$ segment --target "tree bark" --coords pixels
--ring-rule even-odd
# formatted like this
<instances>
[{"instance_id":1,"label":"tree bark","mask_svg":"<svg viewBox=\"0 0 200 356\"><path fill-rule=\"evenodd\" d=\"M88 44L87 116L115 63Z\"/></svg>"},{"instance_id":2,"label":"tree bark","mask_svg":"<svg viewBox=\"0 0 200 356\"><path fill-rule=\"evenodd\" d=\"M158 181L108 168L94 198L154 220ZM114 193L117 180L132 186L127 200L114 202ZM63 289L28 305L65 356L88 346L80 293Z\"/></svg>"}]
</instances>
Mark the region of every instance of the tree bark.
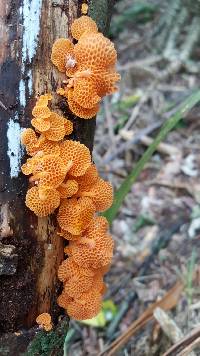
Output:
<instances>
[{"instance_id":1,"label":"tree bark","mask_svg":"<svg viewBox=\"0 0 200 356\"><path fill-rule=\"evenodd\" d=\"M54 92L65 77L53 67L50 60L51 48L56 38L63 37L70 37L70 26L73 21L80 13L82 1L78 0L6 0L0 2L0 37L1 41L0 52L0 152L1 165L0 186L0 241L2 250L7 245L11 245L12 249L5 263L0 260L0 334L34 326L36 316L42 312L51 312L55 322L59 311L56 300L60 286L57 280L57 269L63 257L63 240L56 236L55 217L38 218L24 206L25 196L28 186L28 178L22 175L20 168L26 157L20 142L20 133L24 127L30 127L31 112L36 100L36 96L48 92ZM69 112L65 101L55 95L56 99L53 103L53 109L62 111L63 115L73 121L74 127L72 138L80 141L86 145L92 150L95 126L95 119L85 120L75 117ZM91 0L89 4L90 14L97 22L103 32L107 31L111 9L111 0Z\"/></svg>"}]
</instances>

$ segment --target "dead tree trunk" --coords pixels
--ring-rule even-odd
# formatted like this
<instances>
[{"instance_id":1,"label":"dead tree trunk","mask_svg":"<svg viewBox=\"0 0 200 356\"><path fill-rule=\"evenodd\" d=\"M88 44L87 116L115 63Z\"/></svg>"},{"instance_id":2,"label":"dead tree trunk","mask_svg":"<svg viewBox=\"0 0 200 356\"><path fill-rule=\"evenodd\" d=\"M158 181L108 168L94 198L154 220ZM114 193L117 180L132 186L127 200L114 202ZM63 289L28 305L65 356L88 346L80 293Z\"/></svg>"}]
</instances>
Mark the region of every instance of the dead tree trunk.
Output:
<instances>
[{"instance_id":1,"label":"dead tree trunk","mask_svg":"<svg viewBox=\"0 0 200 356\"><path fill-rule=\"evenodd\" d=\"M46 92L55 92L63 77L53 66L50 59L52 45L56 38L63 37L70 37L70 26L73 20L79 15L82 1L78 0L6 0L0 2L0 141L1 174L0 179L0 299L0 334L32 326L37 315L42 312L51 312L56 319L57 312L56 299L59 286L56 275L58 267L63 257L63 251L62 240L56 237L54 217L44 218L36 218L25 206L24 201L29 180L20 173L21 164L25 159L25 154L20 144L20 133L23 127L30 127L31 113L35 100L36 95ZM74 129L73 138L77 139L88 146L92 150L95 125L95 120L85 120L73 117L68 111L65 102L61 100L53 106L59 109L74 122ZM91 16L98 22L103 33L108 28L110 7L111 0L93 0L89 3Z\"/></svg>"}]
</instances>

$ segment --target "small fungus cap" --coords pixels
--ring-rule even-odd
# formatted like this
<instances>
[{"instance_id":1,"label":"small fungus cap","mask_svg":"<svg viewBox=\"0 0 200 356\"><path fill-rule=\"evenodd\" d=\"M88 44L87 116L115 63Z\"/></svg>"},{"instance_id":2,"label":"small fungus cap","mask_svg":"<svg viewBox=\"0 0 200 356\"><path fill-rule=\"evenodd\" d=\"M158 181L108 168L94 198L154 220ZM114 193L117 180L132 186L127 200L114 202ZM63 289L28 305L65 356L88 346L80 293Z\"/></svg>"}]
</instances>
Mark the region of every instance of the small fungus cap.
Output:
<instances>
[{"instance_id":1,"label":"small fungus cap","mask_svg":"<svg viewBox=\"0 0 200 356\"><path fill-rule=\"evenodd\" d=\"M96 23L88 16L81 16L81 17L75 20L72 24L71 28L72 36L77 40L81 39L80 38L85 32L90 33L97 33L98 31L98 29Z\"/></svg>"},{"instance_id":2,"label":"small fungus cap","mask_svg":"<svg viewBox=\"0 0 200 356\"><path fill-rule=\"evenodd\" d=\"M83 198L78 198L80 199L73 198L65 200L62 201L59 210L58 217L57 215L58 222L61 228L70 233L73 235L79 235L87 228L91 221L95 211L95 207L92 202L90 198L85 197Z\"/></svg>"},{"instance_id":3,"label":"small fungus cap","mask_svg":"<svg viewBox=\"0 0 200 356\"><path fill-rule=\"evenodd\" d=\"M63 182L57 189L59 193L61 198L69 198L73 196L73 195L77 193L78 189L78 183L73 179L68 179L68 180Z\"/></svg>"},{"instance_id":4,"label":"small fungus cap","mask_svg":"<svg viewBox=\"0 0 200 356\"><path fill-rule=\"evenodd\" d=\"M75 241L70 241L69 246L70 252L73 257L75 262L79 265L90 268L100 268L107 265L111 262L112 254L113 256L113 251L114 243L110 235L108 235L105 231L107 227L107 220L102 217L95 217L87 229L79 240Z\"/></svg>"},{"instance_id":5,"label":"small fungus cap","mask_svg":"<svg viewBox=\"0 0 200 356\"><path fill-rule=\"evenodd\" d=\"M69 109L70 109L72 113L73 113L77 116L84 119L89 119L94 118L99 110L99 104L94 105L92 108L85 108L80 105L75 101L74 91L72 88L68 90L67 95Z\"/></svg>"},{"instance_id":6,"label":"small fungus cap","mask_svg":"<svg viewBox=\"0 0 200 356\"><path fill-rule=\"evenodd\" d=\"M102 298L101 293L96 290L91 290L91 291L83 293L82 294L78 296L78 298L73 300L73 301L68 304L66 309L69 316L77 320L83 320L90 319L97 315L101 309L102 302Z\"/></svg>"},{"instance_id":7,"label":"small fungus cap","mask_svg":"<svg viewBox=\"0 0 200 356\"><path fill-rule=\"evenodd\" d=\"M39 195L39 188L35 186L34 186L27 191L26 198L25 202L27 207L35 213L38 217L42 217L46 216L50 214L59 206L60 202L60 196L58 192L54 189L46 191L46 199L41 199Z\"/></svg>"},{"instance_id":8,"label":"small fungus cap","mask_svg":"<svg viewBox=\"0 0 200 356\"><path fill-rule=\"evenodd\" d=\"M72 165L68 173L69 174L75 177L83 175L91 164L91 157L89 149L84 145L79 142L70 140L67 140L60 144L60 155L62 158L63 162L67 165L70 160L72 163Z\"/></svg>"},{"instance_id":9,"label":"small fungus cap","mask_svg":"<svg viewBox=\"0 0 200 356\"><path fill-rule=\"evenodd\" d=\"M72 257L70 257L68 258L62 262L58 269L58 279L63 282L65 282L71 278L75 277L78 278L81 276L92 277L94 276L94 272L90 269L86 268L83 268L76 264Z\"/></svg>"},{"instance_id":10,"label":"small fungus cap","mask_svg":"<svg viewBox=\"0 0 200 356\"><path fill-rule=\"evenodd\" d=\"M107 68L110 66L115 64L117 59L117 54L113 43L109 39L105 37L100 33L87 33L81 37L79 41L74 47L74 51L77 61L83 65L88 66L86 67L92 69L99 68Z\"/></svg>"},{"instance_id":11,"label":"small fungus cap","mask_svg":"<svg viewBox=\"0 0 200 356\"><path fill-rule=\"evenodd\" d=\"M92 78L80 78L75 81L74 86L74 93L73 95L74 99L77 103L79 105L84 108L89 109L91 109L100 102L101 98L97 94L97 92L95 84Z\"/></svg>"},{"instance_id":12,"label":"small fungus cap","mask_svg":"<svg viewBox=\"0 0 200 356\"><path fill-rule=\"evenodd\" d=\"M76 60L74 56L74 50L73 52L74 47L73 43L68 39L62 38L58 39L57 39L53 45L52 49L51 60L56 67L57 67L60 72L66 72L66 69L70 69L72 74L77 70L76 65Z\"/></svg>"},{"instance_id":13,"label":"small fungus cap","mask_svg":"<svg viewBox=\"0 0 200 356\"><path fill-rule=\"evenodd\" d=\"M21 143L24 145L35 145L37 142L37 138L36 134L34 130L30 128L28 128L24 130L21 134Z\"/></svg>"},{"instance_id":14,"label":"small fungus cap","mask_svg":"<svg viewBox=\"0 0 200 356\"><path fill-rule=\"evenodd\" d=\"M47 325L51 323L51 317L49 313L44 313L40 314L36 319L36 322L40 325Z\"/></svg>"},{"instance_id":15,"label":"small fungus cap","mask_svg":"<svg viewBox=\"0 0 200 356\"><path fill-rule=\"evenodd\" d=\"M89 188L89 191L84 191L81 193L80 191L80 196L86 196L91 198L95 206L97 211L104 211L109 208L112 204L113 200L113 191L112 186L109 182L102 180L104 179L99 178L92 187Z\"/></svg>"},{"instance_id":16,"label":"small fungus cap","mask_svg":"<svg viewBox=\"0 0 200 356\"><path fill-rule=\"evenodd\" d=\"M38 162L34 167L33 176L31 179L32 181L36 180L39 181L39 186L47 189L51 188L55 188L59 186L64 180L67 172L67 168L62 159L56 155L50 154L48 155L44 155Z\"/></svg>"},{"instance_id":17,"label":"small fungus cap","mask_svg":"<svg viewBox=\"0 0 200 356\"><path fill-rule=\"evenodd\" d=\"M76 176L76 180L82 192L83 191L88 189L97 182L99 176L98 175L97 169L95 165L96 164L92 164L92 165L88 167L84 175L77 177Z\"/></svg>"}]
</instances>

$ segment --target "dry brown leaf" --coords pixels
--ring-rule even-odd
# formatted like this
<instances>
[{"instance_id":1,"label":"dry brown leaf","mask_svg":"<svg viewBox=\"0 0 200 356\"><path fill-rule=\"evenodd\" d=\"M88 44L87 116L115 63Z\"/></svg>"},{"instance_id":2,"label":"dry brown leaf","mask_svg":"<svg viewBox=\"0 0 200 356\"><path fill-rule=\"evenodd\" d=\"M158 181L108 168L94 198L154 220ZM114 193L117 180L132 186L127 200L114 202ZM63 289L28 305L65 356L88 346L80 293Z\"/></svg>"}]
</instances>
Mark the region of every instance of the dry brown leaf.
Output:
<instances>
[{"instance_id":1,"label":"dry brown leaf","mask_svg":"<svg viewBox=\"0 0 200 356\"><path fill-rule=\"evenodd\" d=\"M182 339L170 348L163 356L172 356L177 355L181 356L185 355L185 356L196 346L200 343L200 327L196 327L189 335L187 335Z\"/></svg>"},{"instance_id":2,"label":"dry brown leaf","mask_svg":"<svg viewBox=\"0 0 200 356\"><path fill-rule=\"evenodd\" d=\"M183 285L182 282L178 281L167 293L162 299L150 305L140 317L130 325L128 329L111 344L102 352L97 356L101 356L105 354L109 356L115 355L118 350L140 329L149 321L154 318L153 317L153 313L155 309L155 308L159 307L165 310L169 310L176 306L177 303L180 297L181 293L183 289Z\"/></svg>"}]
</instances>

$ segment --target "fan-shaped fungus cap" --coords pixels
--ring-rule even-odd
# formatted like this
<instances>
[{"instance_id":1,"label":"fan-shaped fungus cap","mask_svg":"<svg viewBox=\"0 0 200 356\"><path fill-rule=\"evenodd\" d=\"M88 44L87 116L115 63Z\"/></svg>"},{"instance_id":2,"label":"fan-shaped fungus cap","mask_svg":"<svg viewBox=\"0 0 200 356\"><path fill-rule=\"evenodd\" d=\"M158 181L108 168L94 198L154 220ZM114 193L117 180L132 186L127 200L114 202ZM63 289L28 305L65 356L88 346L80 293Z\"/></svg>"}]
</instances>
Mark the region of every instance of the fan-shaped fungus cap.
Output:
<instances>
[{"instance_id":1,"label":"fan-shaped fungus cap","mask_svg":"<svg viewBox=\"0 0 200 356\"><path fill-rule=\"evenodd\" d=\"M60 197L63 198L69 198L73 196L73 195L77 193L78 189L78 184L75 180L71 179L67 179L69 180L63 182L57 189L60 194Z\"/></svg>"},{"instance_id":2,"label":"fan-shaped fungus cap","mask_svg":"<svg viewBox=\"0 0 200 356\"><path fill-rule=\"evenodd\" d=\"M57 232L58 235L69 241L70 240L76 240L80 238L80 235L73 235L63 229L62 228L60 232Z\"/></svg>"},{"instance_id":3,"label":"fan-shaped fungus cap","mask_svg":"<svg viewBox=\"0 0 200 356\"><path fill-rule=\"evenodd\" d=\"M75 20L72 24L71 28L72 36L77 40L81 39L80 38L85 32L90 33L97 33L98 31L98 29L96 23L88 16L81 16L80 18L76 19Z\"/></svg>"},{"instance_id":4,"label":"fan-shaped fungus cap","mask_svg":"<svg viewBox=\"0 0 200 356\"><path fill-rule=\"evenodd\" d=\"M99 104L93 105L95 106L89 109L85 108L78 104L75 100L74 94L74 90L72 88L67 91L67 96L69 108L75 115L81 118L86 119L90 119L96 116L97 113L99 109ZM60 93L61 95L61 92Z\"/></svg>"},{"instance_id":5,"label":"fan-shaped fungus cap","mask_svg":"<svg viewBox=\"0 0 200 356\"><path fill-rule=\"evenodd\" d=\"M33 171L33 175L30 179L30 181L39 181L39 186L48 189L57 187L64 181L68 168L63 162L63 161L60 156L59 158L57 155L49 154L50 155L45 155L39 159L37 163L35 166Z\"/></svg>"},{"instance_id":6,"label":"fan-shaped fungus cap","mask_svg":"<svg viewBox=\"0 0 200 356\"><path fill-rule=\"evenodd\" d=\"M36 318L36 322L39 324L50 324L51 322L51 317L49 313L43 313L41 314Z\"/></svg>"},{"instance_id":7,"label":"fan-shaped fungus cap","mask_svg":"<svg viewBox=\"0 0 200 356\"><path fill-rule=\"evenodd\" d=\"M50 331L52 328L51 317L49 313L43 313L39 315L36 319L37 324L38 324L42 327L47 331Z\"/></svg>"},{"instance_id":8,"label":"fan-shaped fungus cap","mask_svg":"<svg viewBox=\"0 0 200 356\"><path fill-rule=\"evenodd\" d=\"M121 79L120 74L115 71L114 67L110 69L109 70L100 68L94 70L93 69L91 78L95 84L97 94L101 97L105 96L106 95L114 93L118 89L116 86L116 82L117 82Z\"/></svg>"},{"instance_id":9,"label":"fan-shaped fungus cap","mask_svg":"<svg viewBox=\"0 0 200 356\"><path fill-rule=\"evenodd\" d=\"M47 216L48 215L52 213L59 206L60 202L60 196L58 192L54 189L48 190L45 195L45 199L41 199L39 193L39 189L36 185L27 191L26 198L25 202L27 207L31 210L39 217Z\"/></svg>"},{"instance_id":10,"label":"fan-shaped fungus cap","mask_svg":"<svg viewBox=\"0 0 200 356\"><path fill-rule=\"evenodd\" d=\"M109 39L105 37L100 33L87 33L81 37L79 41L74 47L74 52L78 63L86 66L91 69L98 68L107 68L115 64L117 59L117 54L113 43Z\"/></svg>"},{"instance_id":11,"label":"fan-shaped fungus cap","mask_svg":"<svg viewBox=\"0 0 200 356\"><path fill-rule=\"evenodd\" d=\"M59 306L65 309L66 309L70 302L73 302L73 298L69 296L66 292L63 291L61 295L57 298L57 302Z\"/></svg>"},{"instance_id":12,"label":"fan-shaped fungus cap","mask_svg":"<svg viewBox=\"0 0 200 356\"><path fill-rule=\"evenodd\" d=\"M50 127L49 130L44 133L47 139L54 141L59 141L63 139L65 135L68 135L72 133L73 129L73 125L70 121L55 113L52 113L49 119L50 123Z\"/></svg>"},{"instance_id":13,"label":"fan-shaped fungus cap","mask_svg":"<svg viewBox=\"0 0 200 356\"><path fill-rule=\"evenodd\" d=\"M36 134L34 130L30 128L28 128L24 130L21 134L21 143L24 145L35 145L37 142L37 138Z\"/></svg>"},{"instance_id":14,"label":"fan-shaped fungus cap","mask_svg":"<svg viewBox=\"0 0 200 356\"><path fill-rule=\"evenodd\" d=\"M89 109L91 109L100 102L101 98L97 94L97 92L95 84L92 78L80 78L74 81L74 92L73 97L77 104L84 108Z\"/></svg>"},{"instance_id":15,"label":"fan-shaped fungus cap","mask_svg":"<svg viewBox=\"0 0 200 356\"><path fill-rule=\"evenodd\" d=\"M68 164L68 162L72 162L71 168L69 169L68 174L69 174L75 177L83 175L91 164L91 157L89 149L84 145L76 141L67 140L60 144L60 155L62 159L65 164Z\"/></svg>"},{"instance_id":16,"label":"fan-shaped fungus cap","mask_svg":"<svg viewBox=\"0 0 200 356\"><path fill-rule=\"evenodd\" d=\"M39 119L35 118L31 120L32 125L34 126L37 131L43 133L43 134L48 140L55 141L59 141L63 139L65 135L68 135L72 133L73 129L73 124L68 120L61 116L56 113L52 112L50 116L46 119Z\"/></svg>"},{"instance_id":17,"label":"fan-shaped fungus cap","mask_svg":"<svg viewBox=\"0 0 200 356\"><path fill-rule=\"evenodd\" d=\"M57 67L60 72L66 72L67 70L67 75L73 75L77 69L77 64L76 59L74 55L74 46L70 40L65 38L61 38L56 40L52 48L51 60L56 67Z\"/></svg>"},{"instance_id":18,"label":"fan-shaped fungus cap","mask_svg":"<svg viewBox=\"0 0 200 356\"><path fill-rule=\"evenodd\" d=\"M74 277L79 277L82 275L88 277L92 277L94 276L94 272L90 269L86 268L83 268L76 264L72 257L69 257L62 262L58 269L58 279L63 282L65 282L71 278Z\"/></svg>"},{"instance_id":19,"label":"fan-shaped fungus cap","mask_svg":"<svg viewBox=\"0 0 200 356\"><path fill-rule=\"evenodd\" d=\"M87 292L91 289L94 289L100 292L102 291L103 285L103 278L101 274L99 273L94 276L87 276L81 273L79 275L77 274L72 277L64 283L64 290L68 295L72 297L77 298L77 296L83 293Z\"/></svg>"},{"instance_id":20,"label":"fan-shaped fungus cap","mask_svg":"<svg viewBox=\"0 0 200 356\"><path fill-rule=\"evenodd\" d=\"M71 302L69 302L66 308L67 312L70 317L75 319L78 320L83 320L90 319L98 314L101 308L102 302L102 298L100 293L96 290L91 290L91 291L80 294L77 299L75 299Z\"/></svg>"},{"instance_id":21,"label":"fan-shaped fungus cap","mask_svg":"<svg viewBox=\"0 0 200 356\"><path fill-rule=\"evenodd\" d=\"M21 171L22 169L23 174L28 175L32 174L33 171L38 161L38 157L37 155L31 158L28 158L26 162L21 166Z\"/></svg>"},{"instance_id":22,"label":"fan-shaped fungus cap","mask_svg":"<svg viewBox=\"0 0 200 356\"><path fill-rule=\"evenodd\" d=\"M33 116L39 119L43 119L48 118L51 114L51 112L47 105L48 105L48 100L49 102L52 98L51 94L47 94L45 95L41 95L38 99L36 104L32 112Z\"/></svg>"},{"instance_id":23,"label":"fan-shaped fungus cap","mask_svg":"<svg viewBox=\"0 0 200 356\"><path fill-rule=\"evenodd\" d=\"M39 138L37 143L34 148L35 152L35 153L39 153L42 155L47 154L52 154L58 156L60 155L60 148L59 143L47 140L44 135L40 135L40 138Z\"/></svg>"},{"instance_id":24,"label":"fan-shaped fungus cap","mask_svg":"<svg viewBox=\"0 0 200 356\"><path fill-rule=\"evenodd\" d=\"M31 121L32 126L39 132L44 132L48 130L49 130L50 126L49 118L42 119L40 118L33 118Z\"/></svg>"},{"instance_id":25,"label":"fan-shaped fungus cap","mask_svg":"<svg viewBox=\"0 0 200 356\"><path fill-rule=\"evenodd\" d=\"M105 227L106 223L103 217L95 217L92 221L88 228L82 236L81 238L76 241L70 241L69 246L70 251L73 258L76 263L81 266L91 268L99 268L107 265L110 263L113 253L114 243L110 235L105 233Z\"/></svg>"},{"instance_id":26,"label":"fan-shaped fungus cap","mask_svg":"<svg viewBox=\"0 0 200 356\"><path fill-rule=\"evenodd\" d=\"M92 164L92 165L88 167L84 175L82 176L76 177L76 180L81 190L82 191L83 191L90 188L91 186L97 182L98 178L98 173L95 164Z\"/></svg>"},{"instance_id":27,"label":"fan-shaped fungus cap","mask_svg":"<svg viewBox=\"0 0 200 356\"><path fill-rule=\"evenodd\" d=\"M58 270L58 279L65 283L64 286L64 290L69 296L74 297L81 293L86 291L87 290L92 286L94 279L94 274L92 270L86 268L82 268L76 264L73 260L71 257L64 261L63 261Z\"/></svg>"},{"instance_id":28,"label":"fan-shaped fungus cap","mask_svg":"<svg viewBox=\"0 0 200 356\"><path fill-rule=\"evenodd\" d=\"M66 200L62 201L59 210L58 217L57 215L58 222L61 228L70 233L73 235L79 235L87 228L90 223L95 211L95 208L90 198L85 197L83 198L78 198L80 199L73 198Z\"/></svg>"},{"instance_id":29,"label":"fan-shaped fungus cap","mask_svg":"<svg viewBox=\"0 0 200 356\"><path fill-rule=\"evenodd\" d=\"M112 186L109 182L102 180L104 179L99 178L93 186L89 188L89 191L79 191L79 196L83 196L90 197L92 200L95 206L97 211L103 211L107 209L112 205L113 199L113 191Z\"/></svg>"}]
</instances>

